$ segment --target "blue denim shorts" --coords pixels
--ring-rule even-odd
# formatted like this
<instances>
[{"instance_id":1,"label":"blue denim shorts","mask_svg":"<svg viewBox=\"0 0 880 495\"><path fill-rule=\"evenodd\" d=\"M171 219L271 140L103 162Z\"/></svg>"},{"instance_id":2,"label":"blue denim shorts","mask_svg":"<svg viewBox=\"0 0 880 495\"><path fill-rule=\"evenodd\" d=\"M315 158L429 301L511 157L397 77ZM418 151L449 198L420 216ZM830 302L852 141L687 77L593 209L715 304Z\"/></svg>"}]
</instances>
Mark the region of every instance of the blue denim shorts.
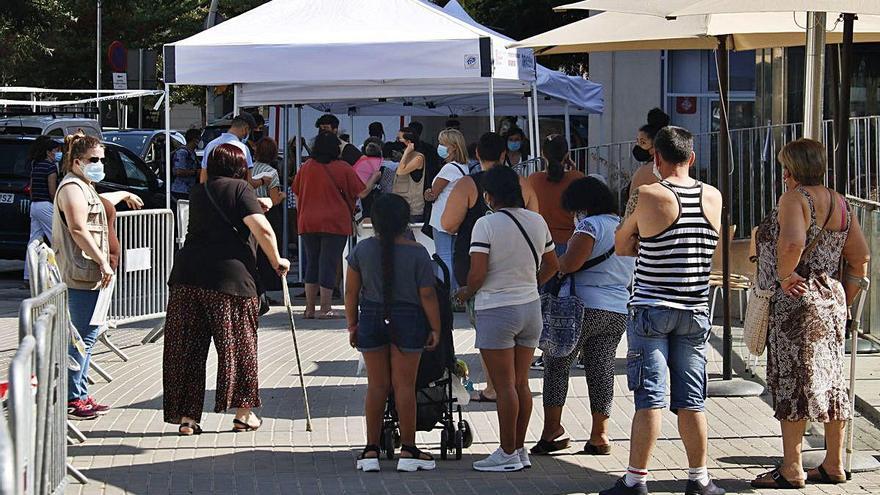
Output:
<instances>
[{"instance_id":1,"label":"blue denim shorts","mask_svg":"<svg viewBox=\"0 0 880 495\"><path fill-rule=\"evenodd\" d=\"M383 349L392 343L401 351L409 353L423 352L430 330L424 312L420 305L405 303L393 303L391 309L390 325L385 322L383 305L368 301L361 301L357 333L357 348L361 353Z\"/></svg>"},{"instance_id":2,"label":"blue denim shorts","mask_svg":"<svg viewBox=\"0 0 880 495\"><path fill-rule=\"evenodd\" d=\"M703 412L707 385L706 357L708 336L711 328L707 310L686 310L658 307L632 307L627 328L628 349L627 358L627 380L629 390L634 392L636 410L664 408L667 404L666 399L667 389L670 393L670 409L674 412L680 409Z\"/></svg>"}]
</instances>

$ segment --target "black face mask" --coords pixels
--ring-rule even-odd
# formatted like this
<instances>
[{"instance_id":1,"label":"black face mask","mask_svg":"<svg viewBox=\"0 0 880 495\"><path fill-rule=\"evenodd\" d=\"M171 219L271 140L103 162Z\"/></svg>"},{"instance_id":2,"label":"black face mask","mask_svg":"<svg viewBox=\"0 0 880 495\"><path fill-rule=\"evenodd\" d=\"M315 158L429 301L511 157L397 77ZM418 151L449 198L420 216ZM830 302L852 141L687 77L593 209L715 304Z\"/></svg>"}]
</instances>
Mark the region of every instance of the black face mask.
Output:
<instances>
[{"instance_id":1,"label":"black face mask","mask_svg":"<svg viewBox=\"0 0 880 495\"><path fill-rule=\"evenodd\" d=\"M653 160L653 155L648 151L637 145L632 149L632 154L635 160L639 162L649 162Z\"/></svg>"},{"instance_id":2,"label":"black face mask","mask_svg":"<svg viewBox=\"0 0 880 495\"><path fill-rule=\"evenodd\" d=\"M250 135L249 139L255 142L256 142L263 138L265 133L263 132L265 131L254 131L250 133Z\"/></svg>"}]
</instances>

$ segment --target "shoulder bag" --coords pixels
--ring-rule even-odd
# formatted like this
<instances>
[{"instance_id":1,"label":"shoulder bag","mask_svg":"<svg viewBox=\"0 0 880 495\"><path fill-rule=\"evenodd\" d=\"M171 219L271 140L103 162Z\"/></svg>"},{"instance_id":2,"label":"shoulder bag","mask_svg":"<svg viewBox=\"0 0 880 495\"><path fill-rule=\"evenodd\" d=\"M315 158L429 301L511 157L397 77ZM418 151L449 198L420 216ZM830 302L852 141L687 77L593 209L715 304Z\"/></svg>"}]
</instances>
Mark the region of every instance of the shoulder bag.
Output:
<instances>
[{"instance_id":1,"label":"shoulder bag","mask_svg":"<svg viewBox=\"0 0 880 495\"><path fill-rule=\"evenodd\" d=\"M762 289L755 284L749 289L748 300L743 325L743 340L752 355L759 356L763 354L766 348L767 338L771 308L771 300L776 291L776 285L770 289ZM811 253L825 232L833 210L833 193L828 215L822 228L807 246L801 254L801 260ZM758 248L756 244L756 256Z\"/></svg>"},{"instance_id":2,"label":"shoulder bag","mask_svg":"<svg viewBox=\"0 0 880 495\"><path fill-rule=\"evenodd\" d=\"M250 253L251 247L246 238L242 236L241 232L230 220L219 206L210 191L209 182L203 184L206 195L209 201L221 219L231 228L234 233L235 237L239 239L245 246ZM268 297L262 287L258 276L253 276L255 283L259 301L259 315L263 315L269 312L270 308ZM256 260L254 260L254 266L256 271ZM258 245L257 249L261 249ZM281 282L286 284L286 281Z\"/></svg>"}]
</instances>

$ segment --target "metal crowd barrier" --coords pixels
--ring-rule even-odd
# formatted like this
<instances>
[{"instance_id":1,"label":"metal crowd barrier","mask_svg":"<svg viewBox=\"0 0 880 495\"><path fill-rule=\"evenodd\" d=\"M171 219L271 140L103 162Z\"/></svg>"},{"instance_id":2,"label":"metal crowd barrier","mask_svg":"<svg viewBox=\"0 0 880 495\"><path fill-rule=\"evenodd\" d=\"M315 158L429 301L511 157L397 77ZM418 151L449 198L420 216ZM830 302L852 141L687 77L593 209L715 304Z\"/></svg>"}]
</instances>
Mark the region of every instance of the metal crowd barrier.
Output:
<instances>
[{"instance_id":1,"label":"metal crowd barrier","mask_svg":"<svg viewBox=\"0 0 880 495\"><path fill-rule=\"evenodd\" d=\"M880 264L878 256L880 252L880 202L867 200L850 196L846 197L850 203L863 231L866 240L869 246L869 251L873 256L869 264L867 278L872 281L880 281ZM867 294L863 315L863 332L871 335L876 336L872 331L875 326L880 326L880 291L872 291Z\"/></svg>"},{"instance_id":2,"label":"metal crowd barrier","mask_svg":"<svg viewBox=\"0 0 880 495\"><path fill-rule=\"evenodd\" d=\"M63 284L58 284L39 295L22 302L19 315L20 344L9 368L9 394L7 402L9 438L12 449L12 491L7 492L7 480L0 480L0 493L31 494L62 494L67 483L66 471L81 482L88 481L80 472L67 463L66 408L69 332L69 320L67 316L67 287Z\"/></svg>"},{"instance_id":3,"label":"metal crowd barrier","mask_svg":"<svg viewBox=\"0 0 880 495\"><path fill-rule=\"evenodd\" d=\"M116 219L116 230L120 245L120 258L116 276L115 287L109 310L108 321L115 325L136 322L164 316L169 294L167 283L172 268L174 252L174 213L167 209L120 212Z\"/></svg>"}]
</instances>

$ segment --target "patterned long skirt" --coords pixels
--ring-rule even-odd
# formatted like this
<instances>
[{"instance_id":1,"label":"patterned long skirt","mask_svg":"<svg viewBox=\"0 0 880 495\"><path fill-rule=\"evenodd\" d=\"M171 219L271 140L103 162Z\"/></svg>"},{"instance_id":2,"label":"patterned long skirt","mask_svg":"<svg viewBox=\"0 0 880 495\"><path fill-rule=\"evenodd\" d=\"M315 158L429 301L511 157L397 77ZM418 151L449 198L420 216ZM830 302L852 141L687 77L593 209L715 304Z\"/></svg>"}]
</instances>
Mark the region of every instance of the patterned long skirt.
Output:
<instances>
[{"instance_id":1,"label":"patterned long skirt","mask_svg":"<svg viewBox=\"0 0 880 495\"><path fill-rule=\"evenodd\" d=\"M259 312L259 299L235 296L201 288L186 286L173 286L170 293L165 326L163 363L164 421L177 425L184 416L200 422L203 408L206 378L206 362L212 338L218 357L215 412L222 412L232 407L260 407L257 358L257 335Z\"/></svg>"}]
</instances>

